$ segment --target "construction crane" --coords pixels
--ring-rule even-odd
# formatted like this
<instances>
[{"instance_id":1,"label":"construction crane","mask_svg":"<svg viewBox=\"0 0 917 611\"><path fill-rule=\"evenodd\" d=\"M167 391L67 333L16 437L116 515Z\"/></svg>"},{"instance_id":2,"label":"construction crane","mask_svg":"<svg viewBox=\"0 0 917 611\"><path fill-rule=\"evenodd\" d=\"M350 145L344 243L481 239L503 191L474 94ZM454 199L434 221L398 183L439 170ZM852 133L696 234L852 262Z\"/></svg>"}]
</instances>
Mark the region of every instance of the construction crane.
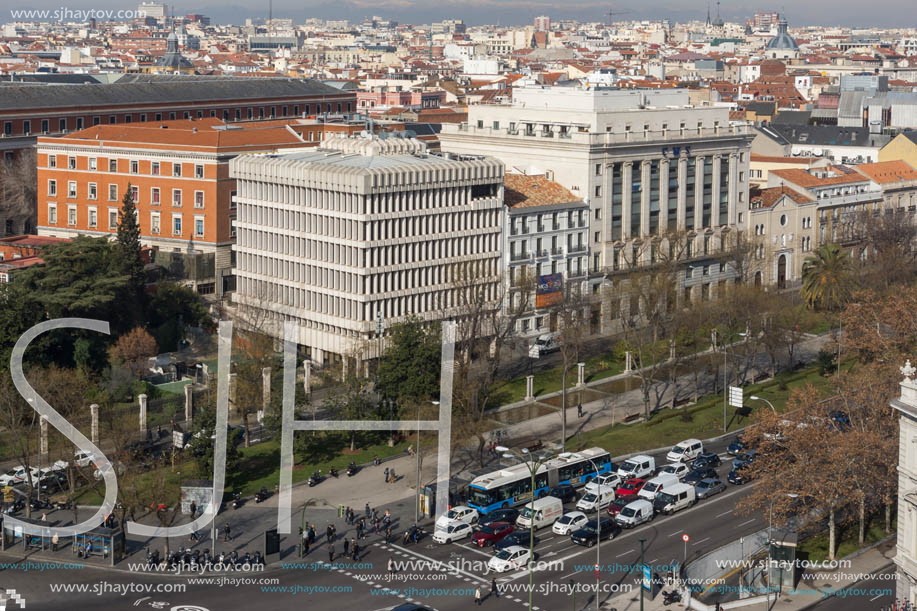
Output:
<instances>
[{"instance_id":1,"label":"construction crane","mask_svg":"<svg viewBox=\"0 0 917 611\"><path fill-rule=\"evenodd\" d=\"M608 24L610 25L614 23L613 16L618 15L632 13L632 11L625 9L621 10L617 10L612 7L608 10L607 14L608 18Z\"/></svg>"}]
</instances>

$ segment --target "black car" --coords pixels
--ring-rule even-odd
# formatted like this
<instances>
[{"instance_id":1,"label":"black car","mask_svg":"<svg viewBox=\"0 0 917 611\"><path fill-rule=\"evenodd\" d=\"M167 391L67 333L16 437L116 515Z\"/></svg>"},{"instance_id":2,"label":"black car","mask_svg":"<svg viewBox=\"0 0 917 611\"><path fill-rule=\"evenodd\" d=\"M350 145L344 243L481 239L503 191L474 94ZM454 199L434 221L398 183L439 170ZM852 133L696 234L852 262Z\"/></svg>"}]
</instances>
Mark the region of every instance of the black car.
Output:
<instances>
[{"instance_id":1,"label":"black car","mask_svg":"<svg viewBox=\"0 0 917 611\"><path fill-rule=\"evenodd\" d=\"M829 416L833 425L838 432L843 432L847 430L851 427L851 422L849 417L845 412L838 410L830 412Z\"/></svg>"},{"instance_id":2,"label":"black car","mask_svg":"<svg viewBox=\"0 0 917 611\"><path fill-rule=\"evenodd\" d=\"M507 522L514 524L520 513L519 509L508 508L506 509L498 509L480 517L475 529L478 530L484 525L497 522Z\"/></svg>"},{"instance_id":3,"label":"black car","mask_svg":"<svg viewBox=\"0 0 917 611\"><path fill-rule=\"evenodd\" d=\"M737 455L733 463L733 470L739 469L743 467L748 464L752 463L757 457L757 450L749 450Z\"/></svg>"},{"instance_id":4,"label":"black car","mask_svg":"<svg viewBox=\"0 0 917 611\"><path fill-rule=\"evenodd\" d=\"M529 549L530 541L530 530L518 530L511 533L496 543L495 543L493 547L496 552L511 546L521 546ZM534 537L533 545L537 545L539 543L539 539L536 534Z\"/></svg>"},{"instance_id":5,"label":"black car","mask_svg":"<svg viewBox=\"0 0 917 611\"><path fill-rule=\"evenodd\" d=\"M743 452L746 446L744 442L741 437L737 436L727 448L727 452L729 455L736 456Z\"/></svg>"},{"instance_id":6,"label":"black car","mask_svg":"<svg viewBox=\"0 0 917 611\"><path fill-rule=\"evenodd\" d=\"M710 478L716 478L717 474L715 470L711 468L695 468L686 475L683 479L683 483L693 485L702 480Z\"/></svg>"},{"instance_id":7,"label":"black car","mask_svg":"<svg viewBox=\"0 0 917 611\"><path fill-rule=\"evenodd\" d=\"M741 485L747 482L750 478L746 467L747 463L743 464L740 464L727 474L727 480L732 484L737 485Z\"/></svg>"},{"instance_id":8,"label":"black car","mask_svg":"<svg viewBox=\"0 0 917 611\"><path fill-rule=\"evenodd\" d=\"M713 468L720 466L721 460L717 453L712 452L702 454L695 459L691 465L692 469Z\"/></svg>"},{"instance_id":9,"label":"black car","mask_svg":"<svg viewBox=\"0 0 917 611\"><path fill-rule=\"evenodd\" d=\"M567 503L576 500L576 492L573 486L567 485L560 485L551 489L548 494L553 497L560 499L563 503Z\"/></svg>"},{"instance_id":10,"label":"black car","mask_svg":"<svg viewBox=\"0 0 917 611\"><path fill-rule=\"evenodd\" d=\"M622 527L610 518L602 517L598 523L593 519L589 521L581 528L575 531L571 535L571 541L576 544L591 547L596 544L599 539L604 540L610 539L616 537L622 532Z\"/></svg>"}]
</instances>

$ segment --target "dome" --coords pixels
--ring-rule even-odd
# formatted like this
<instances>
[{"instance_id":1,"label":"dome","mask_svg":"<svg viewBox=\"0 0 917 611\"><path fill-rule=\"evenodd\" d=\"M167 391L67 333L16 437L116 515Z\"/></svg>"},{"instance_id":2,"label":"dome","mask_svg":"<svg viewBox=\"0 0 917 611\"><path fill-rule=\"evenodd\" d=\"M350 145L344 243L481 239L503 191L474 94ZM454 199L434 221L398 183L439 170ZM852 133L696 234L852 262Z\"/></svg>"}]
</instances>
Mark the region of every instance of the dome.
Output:
<instances>
[{"instance_id":1,"label":"dome","mask_svg":"<svg viewBox=\"0 0 917 611\"><path fill-rule=\"evenodd\" d=\"M766 50L798 50L798 43L788 34L787 29L788 25L785 18L782 16L778 23L778 32L776 36L770 40L766 46Z\"/></svg>"}]
</instances>

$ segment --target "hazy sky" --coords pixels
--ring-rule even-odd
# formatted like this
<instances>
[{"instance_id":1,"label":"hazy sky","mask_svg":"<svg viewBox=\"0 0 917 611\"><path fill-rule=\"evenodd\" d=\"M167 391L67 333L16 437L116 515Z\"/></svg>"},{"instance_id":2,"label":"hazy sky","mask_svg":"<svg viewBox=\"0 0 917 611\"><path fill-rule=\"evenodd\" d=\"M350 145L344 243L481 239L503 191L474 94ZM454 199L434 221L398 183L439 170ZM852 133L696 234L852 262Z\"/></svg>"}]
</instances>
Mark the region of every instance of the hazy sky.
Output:
<instances>
[{"instance_id":1,"label":"hazy sky","mask_svg":"<svg viewBox=\"0 0 917 611\"><path fill-rule=\"evenodd\" d=\"M644 0L640 2L600 2L592 0L571 0L567 2L531 0L346 0L335 2L312 0L273 0L274 17L292 17L299 23L310 17L357 20L374 15L404 23L428 23L433 20L459 18L472 25L488 23L507 25L529 24L535 16L545 14L554 19L605 20L610 8L621 11L621 19L654 19L667 18L678 22L704 18L707 10L707 0ZM754 2L750 0L736 2L722 2L720 10L724 20L743 21L757 11L788 9L787 14L791 26L814 24L830 25L915 27L917 20L914 0L808 0L790 3ZM209 15L216 23L242 23L246 17L267 17L268 1L210 0L175 0L176 14L197 12ZM5 0L5 4L11 9L58 9L62 7L73 9L130 10L136 8L137 2L130 0ZM0 23L9 19L9 14L4 11L0 16ZM716 0L711 2L711 13L716 14Z\"/></svg>"}]
</instances>

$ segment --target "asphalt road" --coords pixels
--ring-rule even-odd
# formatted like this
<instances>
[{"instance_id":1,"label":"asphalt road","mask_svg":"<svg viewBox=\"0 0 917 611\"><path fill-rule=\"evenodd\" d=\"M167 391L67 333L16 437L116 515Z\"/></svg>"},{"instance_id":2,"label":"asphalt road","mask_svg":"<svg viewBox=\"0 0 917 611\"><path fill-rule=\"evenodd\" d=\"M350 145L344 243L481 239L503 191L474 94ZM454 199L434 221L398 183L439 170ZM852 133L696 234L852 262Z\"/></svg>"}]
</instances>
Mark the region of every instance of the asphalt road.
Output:
<instances>
[{"instance_id":1,"label":"asphalt road","mask_svg":"<svg viewBox=\"0 0 917 611\"><path fill-rule=\"evenodd\" d=\"M861 581L847 588L838 595L826 599L812 608L821 611L853 611L876 610L884 609L894 603L897 580L877 577ZM877 573L881 575L895 574L895 565L890 565ZM798 587L804 587L803 583Z\"/></svg>"}]
</instances>

